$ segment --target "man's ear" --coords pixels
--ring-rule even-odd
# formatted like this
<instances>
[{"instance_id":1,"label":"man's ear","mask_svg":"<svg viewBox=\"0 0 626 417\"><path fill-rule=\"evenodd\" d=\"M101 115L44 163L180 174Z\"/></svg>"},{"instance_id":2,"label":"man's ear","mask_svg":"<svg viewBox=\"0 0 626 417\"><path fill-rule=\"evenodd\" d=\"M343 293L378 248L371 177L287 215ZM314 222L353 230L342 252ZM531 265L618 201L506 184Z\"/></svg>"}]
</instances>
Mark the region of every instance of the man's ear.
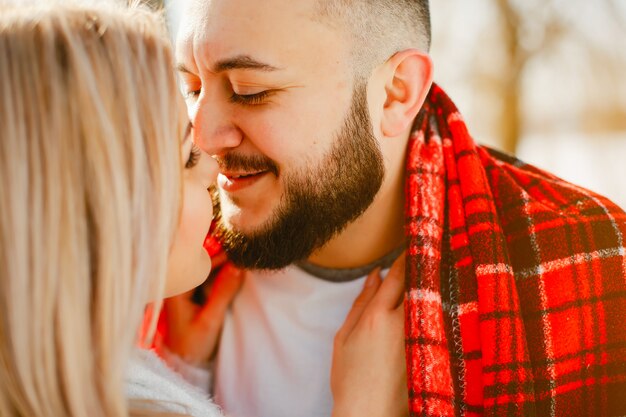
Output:
<instances>
[{"instance_id":1,"label":"man's ear","mask_svg":"<svg viewBox=\"0 0 626 417\"><path fill-rule=\"evenodd\" d=\"M384 105L381 122L382 133L387 137L394 137L400 135L409 129L421 107L432 84L433 72L433 64L429 55L416 49L406 49L395 54L384 64L386 73L385 88L386 99Z\"/></svg>"}]
</instances>

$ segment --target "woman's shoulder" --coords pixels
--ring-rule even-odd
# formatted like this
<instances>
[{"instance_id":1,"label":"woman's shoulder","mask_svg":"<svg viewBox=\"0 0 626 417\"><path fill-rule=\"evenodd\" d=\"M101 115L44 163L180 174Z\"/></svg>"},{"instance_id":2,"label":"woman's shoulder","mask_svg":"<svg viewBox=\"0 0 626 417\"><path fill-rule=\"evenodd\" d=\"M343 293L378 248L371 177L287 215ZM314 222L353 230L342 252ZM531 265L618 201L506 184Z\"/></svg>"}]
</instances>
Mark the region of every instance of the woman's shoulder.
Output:
<instances>
[{"instance_id":1,"label":"woman's shoulder","mask_svg":"<svg viewBox=\"0 0 626 417\"><path fill-rule=\"evenodd\" d=\"M223 417L221 410L210 398L208 394L188 382L180 375L168 367L164 361L160 359L154 351L142 349L136 349L133 353L126 376L126 393L134 406L176 413L188 414L194 417Z\"/></svg>"}]
</instances>

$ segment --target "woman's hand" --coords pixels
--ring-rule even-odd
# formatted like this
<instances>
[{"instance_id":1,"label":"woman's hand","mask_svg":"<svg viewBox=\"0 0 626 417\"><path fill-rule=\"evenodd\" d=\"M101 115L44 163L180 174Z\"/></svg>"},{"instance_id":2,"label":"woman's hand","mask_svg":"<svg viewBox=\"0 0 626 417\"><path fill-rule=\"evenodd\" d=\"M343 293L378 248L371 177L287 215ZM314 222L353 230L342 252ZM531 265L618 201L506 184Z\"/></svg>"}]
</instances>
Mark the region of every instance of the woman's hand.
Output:
<instances>
[{"instance_id":1,"label":"woman's hand","mask_svg":"<svg viewBox=\"0 0 626 417\"><path fill-rule=\"evenodd\" d=\"M374 270L367 278L363 290L356 300L343 325L335 337L332 369L331 374L331 388L334 400L332 417L387 417L408 416L408 394L406 380L405 345L404 340L404 272L405 256L401 255L394 263L386 278L381 282L379 269Z\"/></svg>"},{"instance_id":2,"label":"woman's hand","mask_svg":"<svg viewBox=\"0 0 626 417\"><path fill-rule=\"evenodd\" d=\"M169 350L176 354L186 362L193 365L198 365L208 362L215 355L225 316L227 311L243 282L243 272L230 264L226 264L219 271L212 285L206 287L206 301L201 307L192 301L192 291L166 299L164 303L164 310L167 326L164 343Z\"/></svg>"}]
</instances>

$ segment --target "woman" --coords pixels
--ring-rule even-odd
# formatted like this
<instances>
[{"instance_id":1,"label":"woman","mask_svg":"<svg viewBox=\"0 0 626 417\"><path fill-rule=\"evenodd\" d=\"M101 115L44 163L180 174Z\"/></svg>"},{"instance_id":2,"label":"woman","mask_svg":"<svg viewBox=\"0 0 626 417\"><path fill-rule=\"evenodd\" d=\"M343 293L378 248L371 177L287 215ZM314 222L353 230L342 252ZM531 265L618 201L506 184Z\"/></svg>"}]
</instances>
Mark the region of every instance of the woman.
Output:
<instances>
[{"instance_id":1,"label":"woman","mask_svg":"<svg viewBox=\"0 0 626 417\"><path fill-rule=\"evenodd\" d=\"M139 362L134 352L146 304L194 287L206 277L212 263L201 245L211 222L211 200L206 188L214 181L217 169L215 162L193 145L190 125L171 70L172 56L160 18L142 9L69 5L65 4L22 7L0 6L0 381L0 416L83 416L96 417L186 414L216 416L221 414L216 406L144 352ZM395 272L382 284L374 272L336 338L332 384L336 416L399 416L397 395L404 395L404 375L387 367L375 368L376 356L402 354L402 273ZM159 391L159 384L173 382L183 387L184 396ZM132 374L152 367L154 379L134 380ZM143 392L129 401L125 392Z\"/></svg>"}]
</instances>

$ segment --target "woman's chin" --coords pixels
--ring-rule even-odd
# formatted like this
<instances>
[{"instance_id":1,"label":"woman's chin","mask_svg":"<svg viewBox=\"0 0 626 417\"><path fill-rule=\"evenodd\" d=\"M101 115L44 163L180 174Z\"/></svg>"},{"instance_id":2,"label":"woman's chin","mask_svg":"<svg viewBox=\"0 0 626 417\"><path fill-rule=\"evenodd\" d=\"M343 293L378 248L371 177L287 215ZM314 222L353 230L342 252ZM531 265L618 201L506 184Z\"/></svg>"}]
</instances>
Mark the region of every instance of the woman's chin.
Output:
<instances>
[{"instance_id":1,"label":"woman's chin","mask_svg":"<svg viewBox=\"0 0 626 417\"><path fill-rule=\"evenodd\" d=\"M212 264L211 259L207 252L203 249L201 254L192 267L189 267L189 264L185 265L184 271L171 271L167 279L164 297L167 298L182 294L191 290L202 284L208 277L210 273Z\"/></svg>"}]
</instances>

